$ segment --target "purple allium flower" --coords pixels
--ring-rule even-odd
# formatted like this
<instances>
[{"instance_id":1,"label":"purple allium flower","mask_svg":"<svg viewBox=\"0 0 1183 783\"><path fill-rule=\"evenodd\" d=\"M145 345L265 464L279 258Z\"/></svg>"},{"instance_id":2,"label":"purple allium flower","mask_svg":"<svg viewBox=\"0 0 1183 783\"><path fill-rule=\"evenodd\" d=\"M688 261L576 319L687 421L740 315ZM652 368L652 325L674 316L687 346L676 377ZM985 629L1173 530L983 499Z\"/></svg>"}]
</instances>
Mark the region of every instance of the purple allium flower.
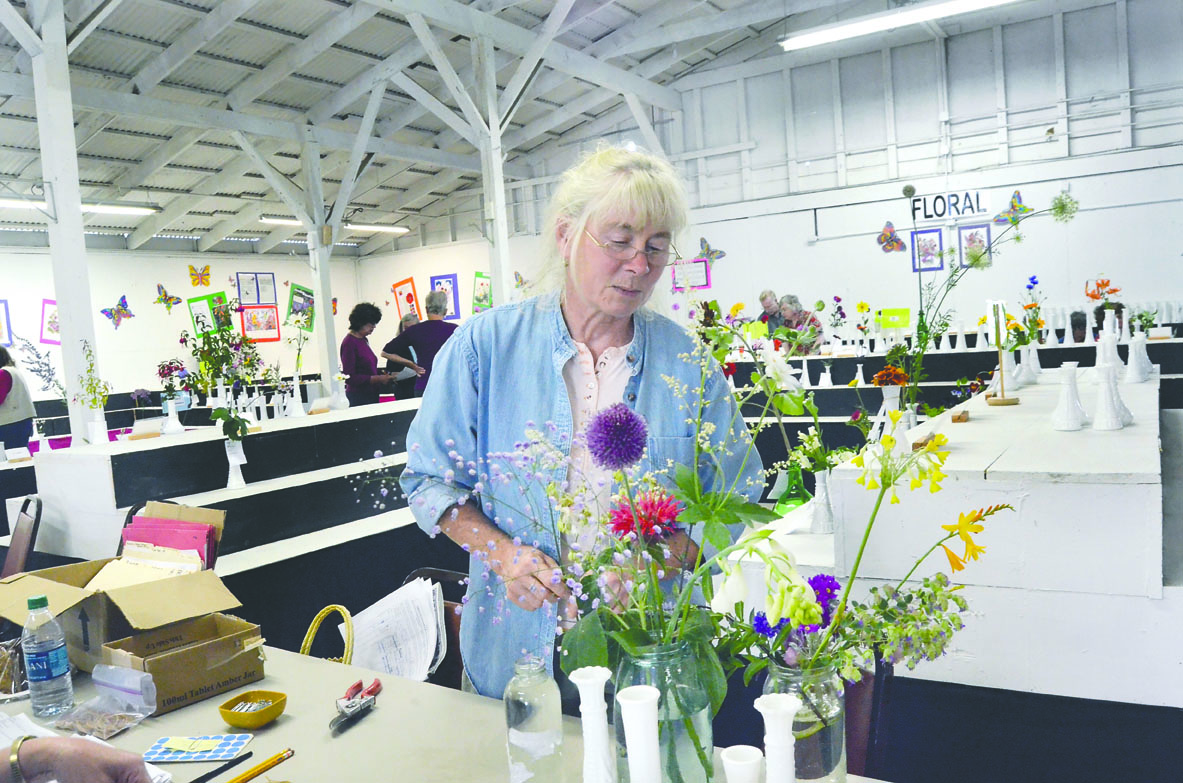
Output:
<instances>
[{"instance_id":1,"label":"purple allium flower","mask_svg":"<svg viewBox=\"0 0 1183 783\"><path fill-rule=\"evenodd\" d=\"M646 445L647 429L645 420L623 403L616 403L593 416L587 428L587 447L594 461L598 466L611 470L619 470L637 462L640 458Z\"/></svg>"},{"instance_id":2,"label":"purple allium flower","mask_svg":"<svg viewBox=\"0 0 1183 783\"><path fill-rule=\"evenodd\" d=\"M823 615L820 627L828 627L831 621L834 608L841 587L839 582L832 575L821 573L808 578L808 583L814 591L818 603L821 607Z\"/></svg>"}]
</instances>

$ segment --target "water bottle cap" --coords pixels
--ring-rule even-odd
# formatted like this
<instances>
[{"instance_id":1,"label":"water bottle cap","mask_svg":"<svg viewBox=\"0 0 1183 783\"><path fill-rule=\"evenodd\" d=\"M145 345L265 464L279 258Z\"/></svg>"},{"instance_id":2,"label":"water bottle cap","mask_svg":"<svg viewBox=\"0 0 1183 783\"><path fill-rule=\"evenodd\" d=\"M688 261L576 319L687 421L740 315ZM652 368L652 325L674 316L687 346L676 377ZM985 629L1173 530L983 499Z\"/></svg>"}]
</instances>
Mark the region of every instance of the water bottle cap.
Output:
<instances>
[{"instance_id":1,"label":"water bottle cap","mask_svg":"<svg viewBox=\"0 0 1183 783\"><path fill-rule=\"evenodd\" d=\"M49 603L46 595L28 596L27 602L27 606L30 611L39 609L48 608Z\"/></svg>"}]
</instances>

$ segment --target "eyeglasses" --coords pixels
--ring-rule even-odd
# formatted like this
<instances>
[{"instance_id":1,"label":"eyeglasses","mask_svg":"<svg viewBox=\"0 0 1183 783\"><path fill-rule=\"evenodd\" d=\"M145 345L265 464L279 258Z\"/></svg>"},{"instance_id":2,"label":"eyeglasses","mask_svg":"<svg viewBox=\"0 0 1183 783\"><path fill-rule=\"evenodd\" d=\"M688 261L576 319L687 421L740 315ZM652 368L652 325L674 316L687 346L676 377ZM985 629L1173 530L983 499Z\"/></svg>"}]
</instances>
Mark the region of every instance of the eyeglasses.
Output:
<instances>
[{"instance_id":1,"label":"eyeglasses","mask_svg":"<svg viewBox=\"0 0 1183 783\"><path fill-rule=\"evenodd\" d=\"M626 262L631 260L641 253L645 255L648 265L652 268L658 268L664 266L671 260L676 261L682 258L672 243L667 247L647 247L643 250L634 247L632 243L611 241L607 242L602 242L585 229L587 236L600 248L606 251L609 256L618 261Z\"/></svg>"}]
</instances>

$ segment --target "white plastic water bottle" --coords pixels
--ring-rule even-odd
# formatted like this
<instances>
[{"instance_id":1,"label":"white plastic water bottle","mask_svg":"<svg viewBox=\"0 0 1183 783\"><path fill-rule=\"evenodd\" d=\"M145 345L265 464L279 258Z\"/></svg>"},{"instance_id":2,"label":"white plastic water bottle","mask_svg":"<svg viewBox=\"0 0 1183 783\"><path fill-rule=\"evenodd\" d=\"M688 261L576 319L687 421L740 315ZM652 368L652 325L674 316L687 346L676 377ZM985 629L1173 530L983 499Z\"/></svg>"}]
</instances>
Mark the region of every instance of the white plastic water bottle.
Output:
<instances>
[{"instance_id":1,"label":"white plastic water bottle","mask_svg":"<svg viewBox=\"0 0 1183 783\"><path fill-rule=\"evenodd\" d=\"M508 684L504 693L507 725L507 745L510 769L510 783L562 781L562 718L560 693L557 684L549 675L542 659L535 656L525 656L515 663L515 675Z\"/></svg>"},{"instance_id":2,"label":"white plastic water bottle","mask_svg":"<svg viewBox=\"0 0 1183 783\"><path fill-rule=\"evenodd\" d=\"M29 614L23 630L21 642L29 685L32 712L37 717L51 717L65 712L72 708L74 701L71 675L64 635L60 625L50 612L46 595L28 597L27 603Z\"/></svg>"}]
</instances>

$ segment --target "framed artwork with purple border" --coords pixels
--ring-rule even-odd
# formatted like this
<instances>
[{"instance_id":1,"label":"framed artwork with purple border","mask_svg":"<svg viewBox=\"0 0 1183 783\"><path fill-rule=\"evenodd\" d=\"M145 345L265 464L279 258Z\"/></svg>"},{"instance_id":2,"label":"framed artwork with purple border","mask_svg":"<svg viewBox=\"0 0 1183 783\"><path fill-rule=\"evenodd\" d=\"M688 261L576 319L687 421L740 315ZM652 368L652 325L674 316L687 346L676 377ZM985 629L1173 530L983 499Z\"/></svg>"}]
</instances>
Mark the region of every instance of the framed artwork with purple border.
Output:
<instances>
[{"instance_id":1,"label":"framed artwork with purple border","mask_svg":"<svg viewBox=\"0 0 1183 783\"><path fill-rule=\"evenodd\" d=\"M912 261L912 271L917 273L942 270L944 266L943 251L943 230L939 228L916 230L911 232Z\"/></svg>"},{"instance_id":2,"label":"framed artwork with purple border","mask_svg":"<svg viewBox=\"0 0 1183 783\"><path fill-rule=\"evenodd\" d=\"M9 315L8 300L0 300L0 346L9 347L13 346L13 340Z\"/></svg>"},{"instance_id":3,"label":"framed artwork with purple border","mask_svg":"<svg viewBox=\"0 0 1183 783\"><path fill-rule=\"evenodd\" d=\"M673 291L699 290L711 287L710 261L705 258L696 258L671 264L672 286Z\"/></svg>"},{"instance_id":4,"label":"framed artwork with purple border","mask_svg":"<svg viewBox=\"0 0 1183 783\"><path fill-rule=\"evenodd\" d=\"M48 345L60 345L60 325L56 300L43 299L42 305L39 342Z\"/></svg>"},{"instance_id":5,"label":"framed artwork with purple border","mask_svg":"<svg viewBox=\"0 0 1183 783\"><path fill-rule=\"evenodd\" d=\"M444 320L456 320L460 319L459 310L458 273L444 275L432 276L430 280L430 291L442 290L448 294L448 311L445 316Z\"/></svg>"},{"instance_id":6,"label":"framed artwork with purple border","mask_svg":"<svg viewBox=\"0 0 1183 783\"><path fill-rule=\"evenodd\" d=\"M978 249L985 252L987 262L992 261L992 253L990 249L991 237L991 226L989 223L968 225L958 227L958 243L959 261L961 268L969 267L969 261L967 257L967 251Z\"/></svg>"}]
</instances>

